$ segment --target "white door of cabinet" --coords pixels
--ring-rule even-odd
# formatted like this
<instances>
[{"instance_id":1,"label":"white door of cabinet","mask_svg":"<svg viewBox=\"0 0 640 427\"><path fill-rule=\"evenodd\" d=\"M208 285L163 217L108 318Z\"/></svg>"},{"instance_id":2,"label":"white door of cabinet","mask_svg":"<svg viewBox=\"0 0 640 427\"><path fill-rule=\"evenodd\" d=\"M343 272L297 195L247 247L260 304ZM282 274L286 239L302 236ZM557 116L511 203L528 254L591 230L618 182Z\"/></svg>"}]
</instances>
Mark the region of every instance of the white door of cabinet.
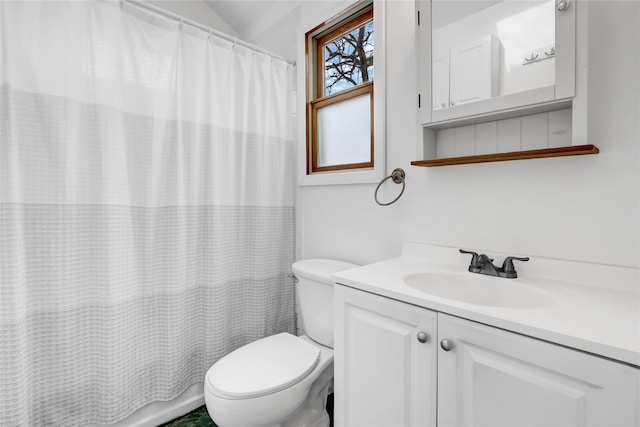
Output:
<instances>
[{"instance_id":1,"label":"white door of cabinet","mask_svg":"<svg viewBox=\"0 0 640 427\"><path fill-rule=\"evenodd\" d=\"M426 309L342 286L335 286L335 342L334 381L335 405L334 409L335 425L339 427L408 426L436 426L436 338L437 314ZM421 338L428 337L426 342L420 342L417 335L422 332Z\"/></svg>"},{"instance_id":2,"label":"white door of cabinet","mask_svg":"<svg viewBox=\"0 0 640 427\"><path fill-rule=\"evenodd\" d=\"M432 72L433 76L432 89L432 109L436 110L449 107L450 100L449 99L450 84L449 77L450 70L449 61L449 51L447 50L446 52L433 58L432 63Z\"/></svg>"},{"instance_id":3,"label":"white door of cabinet","mask_svg":"<svg viewBox=\"0 0 640 427\"><path fill-rule=\"evenodd\" d=\"M438 361L438 426L636 426L640 424L638 407L640 382L639 370L629 366L560 346L443 314L438 314L439 340L448 339L452 345L450 352L439 348Z\"/></svg>"},{"instance_id":4,"label":"white door of cabinet","mask_svg":"<svg viewBox=\"0 0 640 427\"><path fill-rule=\"evenodd\" d=\"M499 83L499 43L493 35L489 35L451 49L450 56L450 105L455 106L490 98L498 95Z\"/></svg>"}]
</instances>

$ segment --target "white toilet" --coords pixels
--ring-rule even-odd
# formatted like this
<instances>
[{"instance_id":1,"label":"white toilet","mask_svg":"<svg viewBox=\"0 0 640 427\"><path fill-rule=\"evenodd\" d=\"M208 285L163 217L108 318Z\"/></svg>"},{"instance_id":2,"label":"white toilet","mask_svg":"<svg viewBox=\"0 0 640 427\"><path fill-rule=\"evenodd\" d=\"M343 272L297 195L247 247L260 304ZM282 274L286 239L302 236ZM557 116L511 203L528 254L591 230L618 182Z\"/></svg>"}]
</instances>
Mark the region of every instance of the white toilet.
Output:
<instances>
[{"instance_id":1,"label":"white toilet","mask_svg":"<svg viewBox=\"0 0 640 427\"><path fill-rule=\"evenodd\" d=\"M207 372L205 382L205 400L208 412L218 427L236 426L240 427L329 427L329 417L325 410L327 396L332 386L333 376L333 283L329 277L333 273L357 267L356 265L340 261L323 259L310 259L294 263L292 268L297 280L296 288L304 327L308 335L299 337L287 333L283 333L264 338L239 348L216 362Z\"/></svg>"}]
</instances>

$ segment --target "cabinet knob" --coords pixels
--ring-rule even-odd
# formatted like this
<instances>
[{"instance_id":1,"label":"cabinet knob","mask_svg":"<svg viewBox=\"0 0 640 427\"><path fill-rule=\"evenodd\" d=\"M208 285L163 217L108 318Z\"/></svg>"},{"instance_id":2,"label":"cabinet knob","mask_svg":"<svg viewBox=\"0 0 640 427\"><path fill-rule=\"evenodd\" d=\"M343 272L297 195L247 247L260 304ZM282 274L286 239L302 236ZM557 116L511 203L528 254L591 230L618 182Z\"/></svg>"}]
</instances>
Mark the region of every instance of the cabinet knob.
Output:
<instances>
[{"instance_id":1,"label":"cabinet knob","mask_svg":"<svg viewBox=\"0 0 640 427\"><path fill-rule=\"evenodd\" d=\"M428 341L428 337L429 338L427 333L420 331L422 332L418 332L417 336L417 340L421 343L425 343Z\"/></svg>"},{"instance_id":2,"label":"cabinet knob","mask_svg":"<svg viewBox=\"0 0 640 427\"><path fill-rule=\"evenodd\" d=\"M453 344L448 340L447 339L443 339L440 343L441 348L445 351L449 351L453 348Z\"/></svg>"},{"instance_id":3,"label":"cabinet knob","mask_svg":"<svg viewBox=\"0 0 640 427\"><path fill-rule=\"evenodd\" d=\"M455 105L455 102L454 101L450 101L450 105L453 106Z\"/></svg>"},{"instance_id":4,"label":"cabinet knob","mask_svg":"<svg viewBox=\"0 0 640 427\"><path fill-rule=\"evenodd\" d=\"M569 8L570 0L556 0L556 6L557 10L561 12L566 10Z\"/></svg>"}]
</instances>

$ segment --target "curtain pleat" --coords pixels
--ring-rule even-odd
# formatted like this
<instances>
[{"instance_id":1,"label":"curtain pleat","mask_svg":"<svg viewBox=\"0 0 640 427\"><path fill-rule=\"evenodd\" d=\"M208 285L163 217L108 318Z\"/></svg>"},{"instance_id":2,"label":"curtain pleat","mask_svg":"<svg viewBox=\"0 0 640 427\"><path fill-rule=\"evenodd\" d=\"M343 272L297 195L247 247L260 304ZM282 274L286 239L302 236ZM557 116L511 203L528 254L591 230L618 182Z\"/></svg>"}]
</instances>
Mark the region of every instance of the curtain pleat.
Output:
<instances>
[{"instance_id":1,"label":"curtain pleat","mask_svg":"<svg viewBox=\"0 0 640 427\"><path fill-rule=\"evenodd\" d=\"M150 402L170 400L196 382L202 382L209 366L233 349L265 336L295 329L293 281L288 277L294 257L294 186L291 93L292 67L288 64L134 6L114 1L0 1L0 426L74 426L115 423Z\"/></svg>"}]
</instances>

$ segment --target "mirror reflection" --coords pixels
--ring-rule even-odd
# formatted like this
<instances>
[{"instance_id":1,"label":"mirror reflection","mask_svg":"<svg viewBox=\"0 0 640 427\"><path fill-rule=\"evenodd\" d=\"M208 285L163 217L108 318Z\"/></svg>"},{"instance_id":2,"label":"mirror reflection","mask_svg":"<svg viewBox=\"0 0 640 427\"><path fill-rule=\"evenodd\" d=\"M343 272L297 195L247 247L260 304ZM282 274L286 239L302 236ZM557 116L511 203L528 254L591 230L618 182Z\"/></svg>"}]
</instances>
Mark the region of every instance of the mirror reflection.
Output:
<instances>
[{"instance_id":1,"label":"mirror reflection","mask_svg":"<svg viewBox=\"0 0 640 427\"><path fill-rule=\"evenodd\" d=\"M553 0L432 0L432 97L434 110L451 107L484 99L555 85L555 9Z\"/></svg>"}]
</instances>

